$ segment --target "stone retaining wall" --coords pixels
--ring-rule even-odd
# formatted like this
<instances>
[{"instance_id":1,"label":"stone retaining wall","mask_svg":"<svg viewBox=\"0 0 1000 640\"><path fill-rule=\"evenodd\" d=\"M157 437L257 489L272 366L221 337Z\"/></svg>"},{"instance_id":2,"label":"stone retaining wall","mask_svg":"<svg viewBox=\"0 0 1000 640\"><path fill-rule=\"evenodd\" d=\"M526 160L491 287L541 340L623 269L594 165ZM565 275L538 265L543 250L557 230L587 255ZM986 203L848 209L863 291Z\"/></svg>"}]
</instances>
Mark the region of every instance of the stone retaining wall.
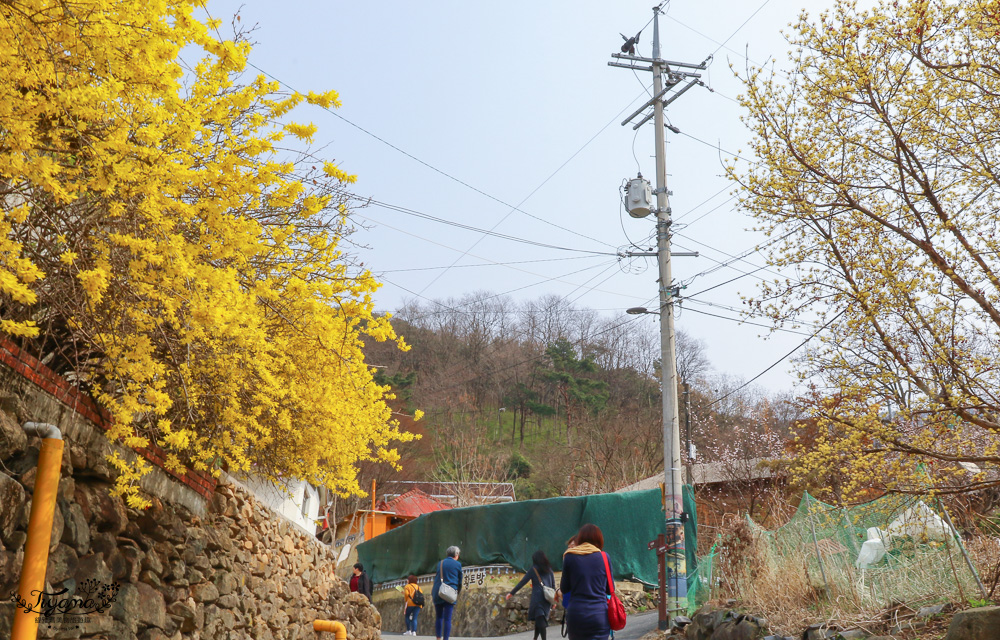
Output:
<instances>
[{"instance_id":1,"label":"stone retaining wall","mask_svg":"<svg viewBox=\"0 0 1000 640\"><path fill-rule=\"evenodd\" d=\"M380 615L361 595L349 593L348 585L334 574L335 552L266 509L241 488L223 482L213 488L209 500L156 469L142 485L154 495L152 508L142 511L130 509L109 493L114 473L103 460L109 444L82 415L48 395L0 398L0 408L17 410L18 417L0 409L0 628L0 638L10 637L14 605L9 599L16 590L21 567L40 439L26 437L18 424L24 419L57 423L67 437L46 577L46 593L66 590L59 598L84 595L88 586L119 585L109 610L42 619L38 637L74 640L78 638L161 640L317 638L333 636L311 631L313 619L343 620L351 640L374 640L379 637Z\"/></svg>"}]
</instances>

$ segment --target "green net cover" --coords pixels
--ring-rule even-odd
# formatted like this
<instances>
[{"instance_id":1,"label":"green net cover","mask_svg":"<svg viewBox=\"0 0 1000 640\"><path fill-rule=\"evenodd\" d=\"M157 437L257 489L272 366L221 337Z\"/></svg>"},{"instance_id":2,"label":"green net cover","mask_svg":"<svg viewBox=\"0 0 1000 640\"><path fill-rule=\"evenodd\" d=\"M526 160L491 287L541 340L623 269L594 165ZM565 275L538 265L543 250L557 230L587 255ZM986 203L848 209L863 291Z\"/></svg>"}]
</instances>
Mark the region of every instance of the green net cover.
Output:
<instances>
[{"instance_id":1,"label":"green net cover","mask_svg":"<svg viewBox=\"0 0 1000 640\"><path fill-rule=\"evenodd\" d=\"M891 602L920 602L977 593L975 577L965 563L957 534L940 518L941 510L936 501L924 501L914 496L888 495L862 504L845 507L829 505L804 492L796 511L788 523L769 532L747 518L751 528L764 544L762 553L777 572L806 569L812 583L823 588L830 597L852 602L859 608L879 606ZM689 579L689 607L693 610L708 600L723 595L714 593L725 576L713 575L717 552L715 544L710 553L700 558L698 569ZM881 540L886 551L875 560L861 552L863 545L874 538Z\"/></svg>"},{"instance_id":2,"label":"green net cover","mask_svg":"<svg viewBox=\"0 0 1000 640\"><path fill-rule=\"evenodd\" d=\"M566 541L585 523L597 524L603 532L606 550L611 558L616 579L633 579L652 585L657 584L657 557L647 544L666 530L660 490L654 490L535 500L443 510L427 514L358 546L358 557L375 583L432 573L450 545L461 547L461 563L474 566L504 563L522 571L530 567L532 554L539 549L544 551L556 570L561 570ZM688 566L693 569L697 545L694 500L690 487L684 486L684 508L690 514L685 526Z\"/></svg>"}]
</instances>

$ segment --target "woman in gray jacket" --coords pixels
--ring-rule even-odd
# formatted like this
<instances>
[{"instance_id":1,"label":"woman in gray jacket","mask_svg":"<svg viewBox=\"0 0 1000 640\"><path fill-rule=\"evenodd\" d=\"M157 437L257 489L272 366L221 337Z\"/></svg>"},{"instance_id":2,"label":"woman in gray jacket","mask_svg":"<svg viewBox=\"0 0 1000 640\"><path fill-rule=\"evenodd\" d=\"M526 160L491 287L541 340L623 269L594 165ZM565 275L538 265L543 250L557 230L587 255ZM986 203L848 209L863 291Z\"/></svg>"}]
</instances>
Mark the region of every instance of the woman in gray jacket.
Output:
<instances>
[{"instance_id":1,"label":"woman in gray jacket","mask_svg":"<svg viewBox=\"0 0 1000 640\"><path fill-rule=\"evenodd\" d=\"M532 585L532 590L528 613L528 618L535 621L534 640L546 640L547 619L551 610L551 603L545 598L544 587L555 589L554 573L547 557L542 550L537 550L532 557L533 565L517 585L507 594L506 600L515 594L530 580Z\"/></svg>"}]
</instances>

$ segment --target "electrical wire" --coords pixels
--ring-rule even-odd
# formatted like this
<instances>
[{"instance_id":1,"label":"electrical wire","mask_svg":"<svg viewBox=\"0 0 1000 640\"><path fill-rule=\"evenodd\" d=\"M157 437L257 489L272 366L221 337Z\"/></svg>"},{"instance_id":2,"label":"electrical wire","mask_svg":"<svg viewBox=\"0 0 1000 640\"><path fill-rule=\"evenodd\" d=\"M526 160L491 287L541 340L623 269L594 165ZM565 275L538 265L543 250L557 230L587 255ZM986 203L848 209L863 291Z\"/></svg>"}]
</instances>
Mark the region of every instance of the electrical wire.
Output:
<instances>
[{"instance_id":1,"label":"electrical wire","mask_svg":"<svg viewBox=\"0 0 1000 640\"><path fill-rule=\"evenodd\" d=\"M635 148L636 144L637 137L641 129L637 129L633 138L632 145L632 149L633 157L637 165L637 173L641 174L641 166L638 160Z\"/></svg>"},{"instance_id":2,"label":"electrical wire","mask_svg":"<svg viewBox=\"0 0 1000 640\"><path fill-rule=\"evenodd\" d=\"M460 307L508 295L512 293L544 284L550 282L556 282L574 286L573 290L564 297L568 297L593 280L606 272L610 267L603 264L592 265L555 277L548 277L542 276L542 280L505 291L480 298L456 307L450 306L411 290L397 283L384 278L383 281L406 292L451 311L457 311ZM576 284L560 279L601 267L605 267L601 272L592 277L582 284ZM626 296L626 294L608 291L600 291L608 294ZM598 289L592 288L587 292Z\"/></svg>"},{"instance_id":3,"label":"electrical wire","mask_svg":"<svg viewBox=\"0 0 1000 640\"><path fill-rule=\"evenodd\" d=\"M759 267L750 272L744 271L731 265L739 260L735 258L726 261L720 261L698 252L701 257L716 263L716 266L704 271L697 275L684 280L685 283L689 283L698 278L712 273L721 269L726 268L736 271L742 275L740 277L755 274L757 271L766 270L766 267ZM675 242L673 245L685 251L693 251L691 248ZM759 276L753 276L763 281L763 278Z\"/></svg>"},{"instance_id":4,"label":"electrical wire","mask_svg":"<svg viewBox=\"0 0 1000 640\"><path fill-rule=\"evenodd\" d=\"M505 262L490 262L475 264L458 265L453 268L466 268L481 267L504 266L510 266L522 264L527 264L587 259L591 259L599 256L574 256L570 257L528 260ZM426 267L415 267L403 269L399 269L379 270L378 273L401 273L433 270L449 268L446 264L442 266Z\"/></svg>"},{"instance_id":5,"label":"electrical wire","mask_svg":"<svg viewBox=\"0 0 1000 640\"><path fill-rule=\"evenodd\" d=\"M748 325L766 328L772 331L778 331L801 335L811 335L806 333L794 330L777 327L761 323L758 323L738 318L734 318L697 309L693 309L689 307L685 307L686 311L730 321L742 325ZM689 300L682 298L682 302L698 302L700 301Z\"/></svg>"},{"instance_id":6,"label":"electrical wire","mask_svg":"<svg viewBox=\"0 0 1000 640\"><path fill-rule=\"evenodd\" d=\"M584 296L594 291L602 291L596 287L599 287L616 275L618 274L614 272L609 275L609 276L592 287L583 292L578 296L574 299L569 302L569 304L573 304L578 301ZM576 292L574 291L567 295L566 298ZM577 290L583 286L582 284ZM597 275L601 275L605 272L601 272L603 273Z\"/></svg>"},{"instance_id":7,"label":"electrical wire","mask_svg":"<svg viewBox=\"0 0 1000 640\"><path fill-rule=\"evenodd\" d=\"M639 94L622 109L575 152L551 174L534 189L519 203L514 207L491 227L490 231L494 230L508 218L515 210L520 211L519 207L547 183L564 167L588 146L595 139L610 126L637 101L644 95L645 91ZM448 271L446 270L440 273L427 284L421 291L422 294ZM478 238L467 250L470 251L478 245L485 236ZM464 254L455 260L454 264L457 264L464 256ZM604 241L597 241L608 246ZM581 235L574 231L575 234Z\"/></svg>"},{"instance_id":8,"label":"electrical wire","mask_svg":"<svg viewBox=\"0 0 1000 640\"><path fill-rule=\"evenodd\" d=\"M488 236L534 246L556 250L567 251L596 255L617 256L617 252L607 252L587 250L558 246L496 232L492 230L488 230L424 213L410 208L374 200L367 201L376 207L401 213L454 227L479 233ZM463 251L463 255L468 253Z\"/></svg>"},{"instance_id":9,"label":"electrical wire","mask_svg":"<svg viewBox=\"0 0 1000 640\"><path fill-rule=\"evenodd\" d=\"M720 145L716 145L696 137L682 130L679 134L689 138L690 138L719 152L727 154L746 162L752 162L752 161L740 155L722 148Z\"/></svg>"},{"instance_id":10,"label":"electrical wire","mask_svg":"<svg viewBox=\"0 0 1000 640\"><path fill-rule=\"evenodd\" d=\"M704 294L705 293L748 276L754 275L755 272L764 268L762 267L754 271L742 273L735 277L702 290L687 297L692 297Z\"/></svg>"},{"instance_id":11,"label":"electrical wire","mask_svg":"<svg viewBox=\"0 0 1000 640\"><path fill-rule=\"evenodd\" d=\"M680 233L674 234L707 249L717 252L731 259L725 262L720 262L718 268L729 267L735 262L742 262L755 269L762 269L766 272L779 277L789 277L784 274L768 269L766 265L762 266L753 263L746 259L747 256L760 250L761 247L755 247L740 254L734 255ZM708 260L713 260L711 257L705 256Z\"/></svg>"},{"instance_id":12,"label":"electrical wire","mask_svg":"<svg viewBox=\"0 0 1000 640\"><path fill-rule=\"evenodd\" d=\"M720 46L716 50L716 52L723 48L744 60L760 68L764 68L762 64L750 58L744 53L726 46L713 38L684 22L672 16L668 16L670 20L713 43ZM778 71L779 75L782 75L787 78L790 76L780 71Z\"/></svg>"},{"instance_id":13,"label":"electrical wire","mask_svg":"<svg viewBox=\"0 0 1000 640\"><path fill-rule=\"evenodd\" d=\"M364 214L355 213L354 215L360 217L398 232L452 251L460 252L461 250L421 236L406 231L380 221L374 219ZM558 279L549 277L512 266L507 267L509 268L527 274L551 280L556 280ZM495 262L487 258L473 254L466 254L479 259L489 262ZM608 262L606 261L598 265L591 265L588 269L603 265ZM624 295L619 293L607 291L606 293L616 295ZM610 261L611 265L616 265L618 260ZM421 295L420 297L428 300L432 300ZM584 256L592 258L601 256ZM393 285L403 289L403 286ZM405 289L408 293L414 293ZM444 268L451 268L452 265ZM572 283L562 283L565 284L574 284ZM502 263L495 263L499 265Z\"/></svg>"},{"instance_id":14,"label":"electrical wire","mask_svg":"<svg viewBox=\"0 0 1000 640\"><path fill-rule=\"evenodd\" d=\"M725 40L721 43L713 53L713 56L720 50L751 20L771 1L769 0L765 0L741 25Z\"/></svg>"},{"instance_id":15,"label":"electrical wire","mask_svg":"<svg viewBox=\"0 0 1000 640\"><path fill-rule=\"evenodd\" d=\"M584 235L573 229L562 226L520 209L520 206L538 191L592 142L599 135L624 112L634 104L646 92L643 92L622 109L608 124L603 127L586 142L530 193L515 206L431 164L395 145L390 142L333 110L332 108L315 105L363 133L438 174L467 188L510 209L507 214L500 222L504 220L515 211L544 223L555 227L572 234L609 246L604 241ZM247 61L247 65L296 93L301 93L289 84L251 62Z\"/></svg>"},{"instance_id":16,"label":"electrical wire","mask_svg":"<svg viewBox=\"0 0 1000 640\"><path fill-rule=\"evenodd\" d=\"M751 254L778 242L779 242L796 232L792 231L770 240L762 245L756 245L733 257L729 260L724 262L718 263L718 265L685 279L685 283L689 284L698 278L714 272L724 267L728 267L733 263L741 260ZM752 272L742 272L743 275L733 279L704 290L701 293L723 285L766 268L767 267L758 267ZM721 253L726 253L712 247L708 247ZM706 256L707 259L711 260L713 259ZM779 277L783 277L779 273Z\"/></svg>"},{"instance_id":17,"label":"electrical wire","mask_svg":"<svg viewBox=\"0 0 1000 640\"><path fill-rule=\"evenodd\" d=\"M746 382L707 405L706 408L713 406L749 385L755 381L796 352L814 338L822 331L829 327L833 322L846 312L845 310L839 313L833 318L809 336L798 345L775 362Z\"/></svg>"},{"instance_id":18,"label":"electrical wire","mask_svg":"<svg viewBox=\"0 0 1000 640\"><path fill-rule=\"evenodd\" d=\"M730 188L728 185L727 185L711 196L686 212L680 215L673 218L673 222L678 222L682 219L691 214Z\"/></svg>"},{"instance_id":19,"label":"electrical wire","mask_svg":"<svg viewBox=\"0 0 1000 640\"><path fill-rule=\"evenodd\" d=\"M728 204L736 199L737 195L732 195L726 200L693 220L689 222L685 223L685 228L693 225L707 216ZM726 190L730 187L726 186L722 191ZM690 213L689 212L680 217L682 218ZM680 221L680 218L676 219Z\"/></svg>"}]
</instances>

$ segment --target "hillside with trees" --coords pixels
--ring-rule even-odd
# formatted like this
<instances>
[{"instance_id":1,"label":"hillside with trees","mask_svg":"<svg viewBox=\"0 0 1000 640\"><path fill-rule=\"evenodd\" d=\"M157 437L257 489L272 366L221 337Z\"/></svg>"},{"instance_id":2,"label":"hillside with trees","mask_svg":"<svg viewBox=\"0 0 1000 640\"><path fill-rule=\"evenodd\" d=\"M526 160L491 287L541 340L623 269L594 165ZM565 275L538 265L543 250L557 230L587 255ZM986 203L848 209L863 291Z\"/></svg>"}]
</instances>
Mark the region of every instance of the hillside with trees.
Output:
<instances>
[{"instance_id":1,"label":"hillside with trees","mask_svg":"<svg viewBox=\"0 0 1000 640\"><path fill-rule=\"evenodd\" d=\"M420 408L426 415L420 423L409 425L422 439L400 446L402 470L399 474L380 464L363 468L361 480L434 480L459 482L513 481L519 499L608 492L663 471L658 325L643 316L606 317L591 309L576 307L553 295L523 302L487 292L475 292L457 299L406 304L392 316L392 326L412 347L404 353L387 345L370 344L365 357L377 369L376 380L394 388L396 409L403 415ZM679 377L691 390L681 397L682 444L688 431L699 461L752 458L779 453L796 416L788 397L770 395L733 377L713 370L707 357L705 344L680 330L677 339Z\"/></svg>"}]
</instances>

